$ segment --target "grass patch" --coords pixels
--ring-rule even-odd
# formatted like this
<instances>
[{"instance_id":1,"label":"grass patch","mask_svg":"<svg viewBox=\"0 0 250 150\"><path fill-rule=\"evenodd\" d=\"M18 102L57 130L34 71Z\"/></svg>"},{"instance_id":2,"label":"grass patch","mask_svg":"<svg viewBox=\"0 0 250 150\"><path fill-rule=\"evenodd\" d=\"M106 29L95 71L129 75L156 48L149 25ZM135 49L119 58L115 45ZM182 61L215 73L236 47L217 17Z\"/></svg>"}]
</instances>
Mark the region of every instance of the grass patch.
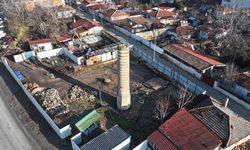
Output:
<instances>
[{"instance_id":1,"label":"grass patch","mask_svg":"<svg viewBox=\"0 0 250 150\"><path fill-rule=\"evenodd\" d=\"M148 135L146 132L142 132L137 129L136 126L136 120L128 119L117 114L110 110L106 112L106 116L108 120L113 120L111 121L115 124L118 124L124 131L131 135L132 139L131 146L132 144L132 148L133 147L137 145L144 140L145 140Z\"/></svg>"}]
</instances>

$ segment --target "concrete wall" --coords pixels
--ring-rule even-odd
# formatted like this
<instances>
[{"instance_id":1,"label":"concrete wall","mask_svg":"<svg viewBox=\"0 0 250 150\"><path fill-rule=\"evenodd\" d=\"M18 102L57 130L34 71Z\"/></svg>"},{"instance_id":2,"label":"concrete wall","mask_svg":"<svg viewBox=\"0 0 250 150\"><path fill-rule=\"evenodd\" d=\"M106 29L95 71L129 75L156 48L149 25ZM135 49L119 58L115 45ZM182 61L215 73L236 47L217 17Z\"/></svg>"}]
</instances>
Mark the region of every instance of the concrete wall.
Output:
<instances>
[{"instance_id":1,"label":"concrete wall","mask_svg":"<svg viewBox=\"0 0 250 150\"><path fill-rule=\"evenodd\" d=\"M223 89L219 87L219 84L216 80L214 83L214 87L212 87L219 91L225 95L229 98L233 100L247 109L250 110L250 104L247 103L237 97ZM230 101L229 102L230 104Z\"/></svg>"},{"instance_id":2,"label":"concrete wall","mask_svg":"<svg viewBox=\"0 0 250 150\"><path fill-rule=\"evenodd\" d=\"M81 60L80 56L79 58L75 56L72 52L68 51L65 47L64 49L64 53L62 53L69 57L72 61L79 65L81 64Z\"/></svg>"},{"instance_id":3,"label":"concrete wall","mask_svg":"<svg viewBox=\"0 0 250 150\"><path fill-rule=\"evenodd\" d=\"M38 52L37 53L38 60L39 59L50 57L62 55L64 53L64 49L66 48L59 48L55 49L46 51Z\"/></svg>"},{"instance_id":4,"label":"concrete wall","mask_svg":"<svg viewBox=\"0 0 250 150\"><path fill-rule=\"evenodd\" d=\"M147 53L143 52L143 49L139 49L134 46L132 49L132 54L137 57L141 57L142 59L146 61L148 66L155 69L171 78L176 81L179 85L186 86L189 91L196 95L202 94L202 93L206 92L205 90L200 87L195 83L189 80L184 76L175 71L170 69L167 65L165 65L160 62L156 60L154 62L152 55L148 55Z\"/></svg>"},{"instance_id":5,"label":"concrete wall","mask_svg":"<svg viewBox=\"0 0 250 150\"><path fill-rule=\"evenodd\" d=\"M132 150L147 150L148 146L148 140L146 140L144 141L136 147Z\"/></svg>"},{"instance_id":6,"label":"concrete wall","mask_svg":"<svg viewBox=\"0 0 250 150\"><path fill-rule=\"evenodd\" d=\"M245 88L240 86L236 84L236 85L234 89L234 93L240 97L245 100L250 104L250 91L246 89Z\"/></svg>"},{"instance_id":7,"label":"concrete wall","mask_svg":"<svg viewBox=\"0 0 250 150\"><path fill-rule=\"evenodd\" d=\"M72 137L71 140L71 145L73 150L80 150L80 147L77 145L81 143L82 139L81 137L82 133L78 133L78 134Z\"/></svg>"},{"instance_id":8,"label":"concrete wall","mask_svg":"<svg viewBox=\"0 0 250 150\"><path fill-rule=\"evenodd\" d=\"M30 57L35 56L35 52L33 51L28 51L30 52L26 52L16 55L12 56L14 57L14 61L17 62L22 62L28 60Z\"/></svg>"},{"instance_id":9,"label":"concrete wall","mask_svg":"<svg viewBox=\"0 0 250 150\"><path fill-rule=\"evenodd\" d=\"M30 49L33 51L40 51L52 50L53 48L51 43L41 43L43 44L31 45L30 44ZM44 48L45 49L41 50L42 48L43 46Z\"/></svg>"},{"instance_id":10,"label":"concrete wall","mask_svg":"<svg viewBox=\"0 0 250 150\"><path fill-rule=\"evenodd\" d=\"M71 126L69 125L66 126L61 129L59 129L59 128L46 112L43 109L36 100L27 90L19 79L18 79L13 71L8 64L7 60L6 58L2 58L2 60L5 66L10 73L22 89L29 99L44 118L50 125L60 138L63 139L71 135Z\"/></svg>"}]
</instances>

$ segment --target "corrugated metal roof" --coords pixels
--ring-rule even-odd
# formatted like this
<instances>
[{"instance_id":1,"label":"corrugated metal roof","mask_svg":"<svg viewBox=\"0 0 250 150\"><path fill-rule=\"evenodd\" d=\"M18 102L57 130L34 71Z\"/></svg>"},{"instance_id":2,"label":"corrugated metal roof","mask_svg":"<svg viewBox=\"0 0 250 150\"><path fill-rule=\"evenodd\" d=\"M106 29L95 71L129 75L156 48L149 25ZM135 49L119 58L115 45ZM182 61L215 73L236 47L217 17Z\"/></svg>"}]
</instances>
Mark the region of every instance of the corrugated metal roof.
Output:
<instances>
[{"instance_id":1,"label":"corrugated metal roof","mask_svg":"<svg viewBox=\"0 0 250 150\"><path fill-rule=\"evenodd\" d=\"M184 150L196 150L209 149L213 149L219 146L221 143L220 139L193 115L186 110L185 108L182 108L173 116L159 127L159 129L162 133L168 137Z\"/></svg>"},{"instance_id":2,"label":"corrugated metal roof","mask_svg":"<svg viewBox=\"0 0 250 150\"><path fill-rule=\"evenodd\" d=\"M201 94L194 99L192 103L194 104L190 104L186 107L191 110L189 112L191 113L197 118L213 132L223 141L223 146L226 146L230 137L230 125L229 116L219 109L213 105L213 104L212 100L210 96Z\"/></svg>"},{"instance_id":3,"label":"corrugated metal roof","mask_svg":"<svg viewBox=\"0 0 250 150\"><path fill-rule=\"evenodd\" d=\"M154 148L155 147L159 150L177 150L178 148L169 140L157 130L155 131L148 137L149 143L151 146L152 147Z\"/></svg>"},{"instance_id":4,"label":"corrugated metal roof","mask_svg":"<svg viewBox=\"0 0 250 150\"><path fill-rule=\"evenodd\" d=\"M94 110L91 112L86 116L76 123L75 125L78 129L78 130L82 132L84 131L94 123L100 118L100 114L95 111L97 110Z\"/></svg>"},{"instance_id":5,"label":"corrugated metal roof","mask_svg":"<svg viewBox=\"0 0 250 150\"><path fill-rule=\"evenodd\" d=\"M80 147L82 148L79 149L84 150L110 150L118 145L125 140L131 136L129 135L124 131L117 125L115 125L115 126L111 128L97 137L90 141L86 144Z\"/></svg>"}]
</instances>

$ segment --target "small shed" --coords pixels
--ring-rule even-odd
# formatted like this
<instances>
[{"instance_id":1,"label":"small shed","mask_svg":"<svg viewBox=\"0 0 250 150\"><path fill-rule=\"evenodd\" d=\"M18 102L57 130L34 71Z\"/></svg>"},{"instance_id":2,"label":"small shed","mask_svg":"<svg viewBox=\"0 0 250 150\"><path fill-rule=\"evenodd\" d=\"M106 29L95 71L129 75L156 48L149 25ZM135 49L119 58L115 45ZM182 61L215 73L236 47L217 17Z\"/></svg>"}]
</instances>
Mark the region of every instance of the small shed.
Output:
<instances>
[{"instance_id":1,"label":"small shed","mask_svg":"<svg viewBox=\"0 0 250 150\"><path fill-rule=\"evenodd\" d=\"M91 112L86 116L76 123L75 125L79 131L83 132L87 129L93 124L97 121L99 120L100 116L100 114L95 111L97 110L94 110Z\"/></svg>"}]
</instances>

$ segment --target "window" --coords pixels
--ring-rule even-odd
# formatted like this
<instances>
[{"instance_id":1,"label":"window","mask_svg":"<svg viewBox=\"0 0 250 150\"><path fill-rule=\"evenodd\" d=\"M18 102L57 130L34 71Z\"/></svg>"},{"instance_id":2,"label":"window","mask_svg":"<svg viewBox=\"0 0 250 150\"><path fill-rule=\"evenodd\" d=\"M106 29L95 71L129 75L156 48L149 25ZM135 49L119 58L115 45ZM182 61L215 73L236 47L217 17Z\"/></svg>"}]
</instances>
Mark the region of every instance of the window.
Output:
<instances>
[{"instance_id":1,"label":"window","mask_svg":"<svg viewBox=\"0 0 250 150\"><path fill-rule=\"evenodd\" d=\"M247 93L247 97L250 97L250 93Z\"/></svg>"}]
</instances>

